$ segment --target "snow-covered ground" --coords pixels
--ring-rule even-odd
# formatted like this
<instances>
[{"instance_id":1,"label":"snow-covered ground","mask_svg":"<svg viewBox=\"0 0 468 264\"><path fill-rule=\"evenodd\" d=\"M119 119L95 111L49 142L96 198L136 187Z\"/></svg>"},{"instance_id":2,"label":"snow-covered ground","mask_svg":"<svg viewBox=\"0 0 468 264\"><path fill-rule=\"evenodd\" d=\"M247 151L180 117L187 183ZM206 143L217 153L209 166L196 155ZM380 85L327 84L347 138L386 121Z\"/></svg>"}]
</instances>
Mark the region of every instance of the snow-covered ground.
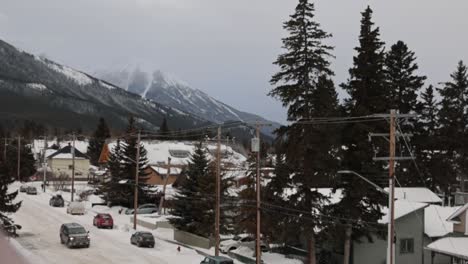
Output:
<instances>
[{"instance_id":1,"label":"snow-covered ground","mask_svg":"<svg viewBox=\"0 0 468 264\"><path fill-rule=\"evenodd\" d=\"M25 258L32 264L65 263L75 264L112 263L118 264L123 263L182 263L186 264L199 263L205 258L196 251L211 255L215 254L213 249L203 249L199 248L195 250L187 247L181 247L181 252L177 251L177 245L173 243L173 230L161 228L155 230L151 230L138 226L138 230L151 231L155 236L156 244L154 249L140 248L130 244L130 237L133 231L130 221L131 216L118 213L121 207L91 206L91 204L102 202L99 197L91 195L86 203L87 214L81 216L66 214L66 208L56 208L49 206L49 199L55 192L49 189L44 194L40 188L40 182L27 184L38 187L38 195L28 195L24 193L20 193L17 200L22 200L22 207L13 217L16 223L22 225L22 229L18 231L19 237L10 241L11 245ZM74 222L81 224L90 231L91 243L90 248L78 249L69 249L60 243L59 236L59 229L62 224ZM114 230L98 229L92 225L93 218L98 213L110 213L114 220ZM266 252L263 256L264 263L273 264L293 264L300 263L300 261L287 259L281 255ZM76 199L81 191L88 190L89 186L80 184L76 186ZM70 201L70 193L63 191L62 195L66 201ZM16 183L10 186L10 190L16 190L21 184ZM246 256L252 256L254 252L246 252ZM234 264L240 264L236 260ZM139 217L148 218L143 215Z\"/></svg>"},{"instance_id":2,"label":"snow-covered ground","mask_svg":"<svg viewBox=\"0 0 468 264\"><path fill-rule=\"evenodd\" d=\"M88 212L82 216L66 215L66 208L53 208L48 205L51 193L39 192L37 196L33 196L20 193L18 200L23 200L21 208L14 216L15 221L23 227L19 232L19 237L15 239L17 243L12 243L24 257L33 264L64 263L76 264L111 263L200 263L204 257L190 249L182 248L181 252L177 252L177 246L162 240L156 239L155 249L139 248L130 244L130 238L132 231L129 221L129 216L117 214L118 208L95 207L91 210L90 203L87 204ZM69 249L60 243L59 236L59 229L62 223L77 222L90 231L91 243L90 248L78 249ZM111 211L115 224L114 230L98 229L91 224L95 213L101 211ZM19 187L16 183L12 188Z\"/></svg>"}]
</instances>

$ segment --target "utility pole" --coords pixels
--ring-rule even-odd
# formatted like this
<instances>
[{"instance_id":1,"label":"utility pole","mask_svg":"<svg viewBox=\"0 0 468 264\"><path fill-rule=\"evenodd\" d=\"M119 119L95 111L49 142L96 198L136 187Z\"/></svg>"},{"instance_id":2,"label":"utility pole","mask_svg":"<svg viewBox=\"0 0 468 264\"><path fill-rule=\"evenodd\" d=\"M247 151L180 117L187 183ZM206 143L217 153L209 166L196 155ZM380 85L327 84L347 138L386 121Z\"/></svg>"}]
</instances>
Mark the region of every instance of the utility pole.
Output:
<instances>
[{"instance_id":1,"label":"utility pole","mask_svg":"<svg viewBox=\"0 0 468 264\"><path fill-rule=\"evenodd\" d=\"M47 166L46 159L47 141L47 136L45 136L44 139L43 157L43 189L44 193L46 189L46 180Z\"/></svg>"},{"instance_id":2,"label":"utility pole","mask_svg":"<svg viewBox=\"0 0 468 264\"><path fill-rule=\"evenodd\" d=\"M168 164L166 176L163 187L163 192L162 196L160 200L159 211L159 216L160 214L161 216L164 205L165 199L166 187L168 182L169 176L170 178L171 159L172 158L168 157Z\"/></svg>"},{"instance_id":3,"label":"utility pole","mask_svg":"<svg viewBox=\"0 0 468 264\"><path fill-rule=\"evenodd\" d=\"M261 189L260 176L260 153L261 149L260 138L260 126L257 122L256 127L256 135L258 142L257 141L258 146L257 157L257 164L256 187L256 221L256 263L259 264L261 263L261 250L260 246L261 236L261 207L260 209L261 203L261 198L260 193Z\"/></svg>"},{"instance_id":4,"label":"utility pole","mask_svg":"<svg viewBox=\"0 0 468 264\"><path fill-rule=\"evenodd\" d=\"M137 218L138 198L138 194L139 174L139 170L140 150L140 145L141 135L141 131L138 131L137 143L136 160L135 158L136 164L135 178L134 195L134 225L133 227L135 231L137 227Z\"/></svg>"},{"instance_id":5,"label":"utility pole","mask_svg":"<svg viewBox=\"0 0 468 264\"><path fill-rule=\"evenodd\" d=\"M221 127L218 127L217 136L217 153L216 158L217 162L216 175L216 202L215 223L215 256L219 256L220 233L220 199L221 191L220 193L221 185L220 173L221 161Z\"/></svg>"},{"instance_id":6,"label":"utility pole","mask_svg":"<svg viewBox=\"0 0 468 264\"><path fill-rule=\"evenodd\" d=\"M72 136L72 147L71 151L72 157L72 179L71 196L71 200L73 203L74 199L74 195L75 189L74 189L75 171L75 133L73 133Z\"/></svg>"},{"instance_id":7,"label":"utility pole","mask_svg":"<svg viewBox=\"0 0 468 264\"><path fill-rule=\"evenodd\" d=\"M21 181L20 176L20 170L21 154L21 136L18 136L18 142L17 151L18 155L17 160L17 175L18 181Z\"/></svg>"},{"instance_id":8,"label":"utility pole","mask_svg":"<svg viewBox=\"0 0 468 264\"><path fill-rule=\"evenodd\" d=\"M387 249L387 264L395 264L395 241L396 237L395 230L395 220L394 199L395 177L395 160L410 160L414 159L413 154L409 157L395 157L396 147L396 139L399 137L411 137L413 134L404 134L396 132L397 118L409 118L414 117L417 115L409 114L397 114L396 110L392 109L389 114L384 114L372 115L376 117L380 117L389 118L390 128L390 134L378 133L369 133L370 137L377 136L383 137L387 139L389 143L389 157L376 157L372 160L377 161L389 161L389 202L388 236L387 240L388 244Z\"/></svg>"},{"instance_id":9,"label":"utility pole","mask_svg":"<svg viewBox=\"0 0 468 264\"><path fill-rule=\"evenodd\" d=\"M394 258L395 258L395 231L394 200L395 176L394 172L395 166L395 124L396 112L393 108L390 113L390 137L389 144L390 142L389 151L390 156L389 159L389 210L390 214L389 215L390 219L389 220L388 230L389 238L388 236L389 260L389 264L394 264L395 262Z\"/></svg>"}]
</instances>

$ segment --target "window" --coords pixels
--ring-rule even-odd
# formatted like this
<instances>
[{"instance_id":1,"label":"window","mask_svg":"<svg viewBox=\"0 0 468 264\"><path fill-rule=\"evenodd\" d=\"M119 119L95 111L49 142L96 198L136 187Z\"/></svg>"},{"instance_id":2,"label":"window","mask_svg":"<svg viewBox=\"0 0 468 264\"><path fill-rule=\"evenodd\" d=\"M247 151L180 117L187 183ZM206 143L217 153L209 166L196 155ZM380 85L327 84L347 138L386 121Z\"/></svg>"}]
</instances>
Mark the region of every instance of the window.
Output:
<instances>
[{"instance_id":1,"label":"window","mask_svg":"<svg viewBox=\"0 0 468 264\"><path fill-rule=\"evenodd\" d=\"M400 239L400 254L403 254L414 253L414 239L410 238L411 239Z\"/></svg>"}]
</instances>

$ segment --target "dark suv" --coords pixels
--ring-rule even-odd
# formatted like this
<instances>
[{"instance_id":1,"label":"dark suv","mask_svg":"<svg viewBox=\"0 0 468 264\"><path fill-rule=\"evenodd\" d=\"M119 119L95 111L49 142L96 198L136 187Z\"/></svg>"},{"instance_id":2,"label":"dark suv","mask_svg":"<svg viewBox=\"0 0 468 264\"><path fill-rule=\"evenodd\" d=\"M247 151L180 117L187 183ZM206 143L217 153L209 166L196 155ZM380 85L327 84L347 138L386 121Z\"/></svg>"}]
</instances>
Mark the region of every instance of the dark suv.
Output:
<instances>
[{"instance_id":1,"label":"dark suv","mask_svg":"<svg viewBox=\"0 0 468 264\"><path fill-rule=\"evenodd\" d=\"M69 223L67 224L63 224L60 229L60 240L62 244L66 244L66 246L70 248L73 247L88 247L90 246L90 242L89 231L86 231L84 227L79 224L75 223Z\"/></svg>"},{"instance_id":2,"label":"dark suv","mask_svg":"<svg viewBox=\"0 0 468 264\"><path fill-rule=\"evenodd\" d=\"M64 201L63 197L59 194L52 196L50 200L49 201L49 205L53 207L64 207Z\"/></svg>"}]
</instances>

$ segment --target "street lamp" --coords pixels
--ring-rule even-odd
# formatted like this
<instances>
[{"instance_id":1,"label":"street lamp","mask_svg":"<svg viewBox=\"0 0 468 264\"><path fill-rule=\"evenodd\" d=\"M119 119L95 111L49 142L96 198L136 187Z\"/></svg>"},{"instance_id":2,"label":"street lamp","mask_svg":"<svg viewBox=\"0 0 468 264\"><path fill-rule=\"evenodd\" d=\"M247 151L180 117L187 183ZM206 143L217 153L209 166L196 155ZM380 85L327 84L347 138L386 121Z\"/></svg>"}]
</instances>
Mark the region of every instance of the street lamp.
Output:
<instances>
[{"instance_id":1,"label":"street lamp","mask_svg":"<svg viewBox=\"0 0 468 264\"><path fill-rule=\"evenodd\" d=\"M360 178L365 181L371 185L378 191L387 195L389 195L389 193L382 188L365 177L354 171L348 170L341 170L336 173L341 174L351 174L356 176Z\"/></svg>"}]
</instances>

